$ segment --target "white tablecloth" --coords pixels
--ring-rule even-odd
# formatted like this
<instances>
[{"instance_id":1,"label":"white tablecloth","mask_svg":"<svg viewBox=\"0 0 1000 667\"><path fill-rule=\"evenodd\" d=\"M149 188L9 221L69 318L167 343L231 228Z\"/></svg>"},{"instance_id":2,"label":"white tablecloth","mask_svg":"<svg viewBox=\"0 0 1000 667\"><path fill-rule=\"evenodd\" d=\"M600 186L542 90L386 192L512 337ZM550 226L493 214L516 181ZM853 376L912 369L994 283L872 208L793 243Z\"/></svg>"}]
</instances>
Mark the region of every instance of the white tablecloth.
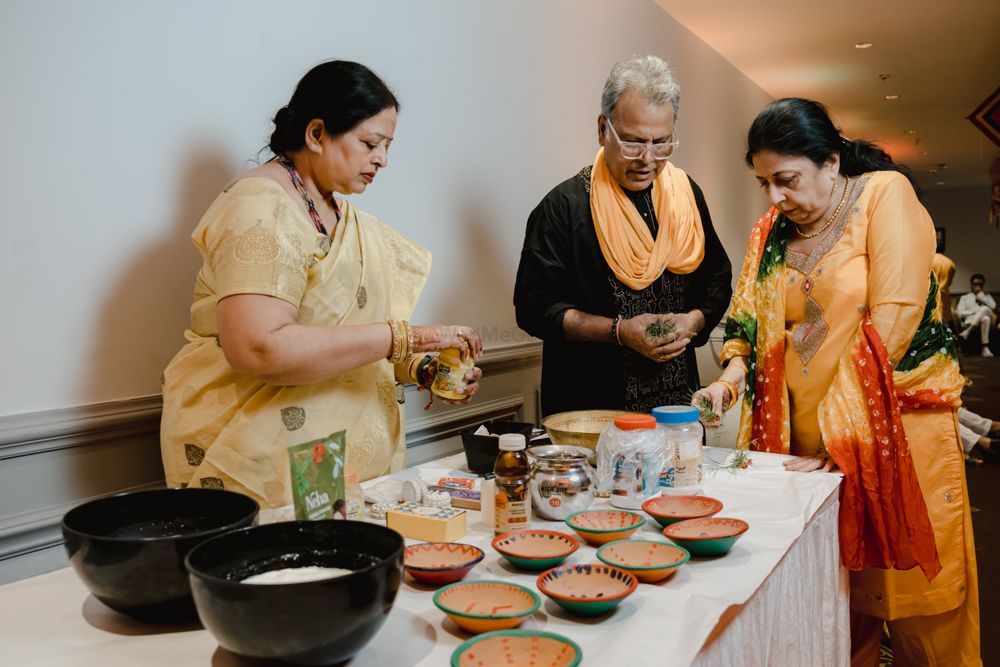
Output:
<instances>
[{"instance_id":1,"label":"white tablecloth","mask_svg":"<svg viewBox=\"0 0 1000 667\"><path fill-rule=\"evenodd\" d=\"M839 564L837 544L838 475L787 473L780 468L781 456L756 454L748 470L707 472L704 492L725 504L720 515L746 519L751 527L726 557L691 560L664 584L643 584L610 614L592 618L573 617L549 600L522 627L560 633L576 641L584 651L583 665L698 665L716 667L848 665L849 659L847 576ZM211 665L221 667L252 664L222 650L208 632L198 627L149 627L119 615L94 600L69 568L0 587L0 665ZM353 667L409 665L438 666L449 664L450 654L467 636L432 604L433 590L406 577L389 618L375 639L349 664ZM469 534L461 541L480 546L488 555L467 577L512 580L534 589L536 575L517 571L490 548L492 533L483 526L477 511L468 512ZM465 467L460 454L415 468L427 483ZM651 518L635 537L642 539L664 539ZM594 547L582 546L568 562L596 562ZM572 531L560 523L535 520L534 526ZM728 451L707 449L706 456L721 461Z\"/></svg>"}]
</instances>

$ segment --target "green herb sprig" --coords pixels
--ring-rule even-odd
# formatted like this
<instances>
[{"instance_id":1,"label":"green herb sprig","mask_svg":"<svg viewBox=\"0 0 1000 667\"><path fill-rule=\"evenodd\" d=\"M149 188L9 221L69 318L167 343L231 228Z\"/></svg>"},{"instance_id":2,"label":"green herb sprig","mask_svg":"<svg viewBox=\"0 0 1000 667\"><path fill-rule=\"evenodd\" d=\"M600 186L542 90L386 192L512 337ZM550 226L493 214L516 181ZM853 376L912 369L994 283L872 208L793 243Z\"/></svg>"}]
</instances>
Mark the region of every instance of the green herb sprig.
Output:
<instances>
[{"instance_id":1,"label":"green herb sprig","mask_svg":"<svg viewBox=\"0 0 1000 667\"><path fill-rule=\"evenodd\" d=\"M665 338L674 332L676 328L672 321L661 318L657 318L650 322L645 329L645 333L647 338L655 340Z\"/></svg>"}]
</instances>

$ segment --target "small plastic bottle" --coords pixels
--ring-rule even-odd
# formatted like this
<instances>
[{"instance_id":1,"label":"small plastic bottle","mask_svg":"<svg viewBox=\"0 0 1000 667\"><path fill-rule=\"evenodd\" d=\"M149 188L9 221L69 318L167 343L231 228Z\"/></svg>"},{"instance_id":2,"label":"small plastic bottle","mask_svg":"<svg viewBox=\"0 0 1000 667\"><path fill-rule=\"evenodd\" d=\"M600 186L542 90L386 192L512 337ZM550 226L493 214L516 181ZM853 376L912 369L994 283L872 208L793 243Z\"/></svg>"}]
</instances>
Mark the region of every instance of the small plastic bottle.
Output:
<instances>
[{"instance_id":1,"label":"small plastic bottle","mask_svg":"<svg viewBox=\"0 0 1000 667\"><path fill-rule=\"evenodd\" d=\"M657 424L657 428L664 431L666 444L665 463L660 478L660 492L666 495L700 495L702 491L702 447L704 430L699 420L699 411L695 406L665 406L654 408L652 412Z\"/></svg>"},{"instance_id":2,"label":"small plastic bottle","mask_svg":"<svg viewBox=\"0 0 1000 667\"><path fill-rule=\"evenodd\" d=\"M494 504L495 518L494 530L497 535L510 531L531 528L530 466L526 451L526 441L524 435L517 433L499 435L499 455L494 466L495 498Z\"/></svg>"},{"instance_id":3,"label":"small plastic bottle","mask_svg":"<svg viewBox=\"0 0 1000 667\"><path fill-rule=\"evenodd\" d=\"M358 480L358 474L353 466L345 465L344 472L345 494L345 498L347 514L346 518L350 520L363 520L365 503L364 498L364 493Z\"/></svg>"}]
</instances>

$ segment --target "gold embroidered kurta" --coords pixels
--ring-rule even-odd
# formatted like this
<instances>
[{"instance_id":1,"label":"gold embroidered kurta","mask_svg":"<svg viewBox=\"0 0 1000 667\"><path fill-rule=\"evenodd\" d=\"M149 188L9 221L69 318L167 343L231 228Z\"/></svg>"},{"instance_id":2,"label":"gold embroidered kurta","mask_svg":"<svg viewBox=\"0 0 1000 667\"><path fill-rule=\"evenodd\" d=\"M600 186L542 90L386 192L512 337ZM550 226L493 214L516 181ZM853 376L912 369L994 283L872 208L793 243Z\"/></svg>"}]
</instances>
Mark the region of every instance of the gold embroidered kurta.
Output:
<instances>
[{"instance_id":1,"label":"gold embroidered kurta","mask_svg":"<svg viewBox=\"0 0 1000 667\"><path fill-rule=\"evenodd\" d=\"M204 261L197 277L187 342L164 371L161 449L168 486L223 487L250 495L269 508L291 503L287 447L346 429L347 459L365 480L402 467L406 458L401 405L397 402L394 369L386 360L372 363L318 384L279 387L235 372L228 363L218 342L216 304L224 297L237 294L262 294L286 300L297 307L300 325L350 325L409 318L431 267L429 253L371 216L346 203L332 239L318 232L284 189L270 178L250 177L237 182L217 197L191 236Z\"/></svg>"}]
</instances>

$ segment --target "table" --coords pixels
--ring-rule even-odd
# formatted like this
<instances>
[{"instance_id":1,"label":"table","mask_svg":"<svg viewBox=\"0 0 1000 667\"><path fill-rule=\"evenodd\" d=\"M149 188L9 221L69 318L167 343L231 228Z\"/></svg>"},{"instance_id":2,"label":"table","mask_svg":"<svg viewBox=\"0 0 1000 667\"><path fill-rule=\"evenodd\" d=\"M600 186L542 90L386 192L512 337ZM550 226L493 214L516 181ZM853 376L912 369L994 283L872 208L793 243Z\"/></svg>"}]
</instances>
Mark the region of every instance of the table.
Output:
<instances>
[{"instance_id":1,"label":"table","mask_svg":"<svg viewBox=\"0 0 1000 667\"><path fill-rule=\"evenodd\" d=\"M785 473L778 455L754 453L748 470L707 470L704 491L726 505L719 515L744 518L751 527L727 556L714 559L693 559L662 584L643 584L611 613L594 618L572 617L541 593L543 605L522 627L560 633L576 641L584 651L583 665L691 665L721 667L848 665L849 657L848 578L838 562L837 523L839 475ZM91 596L68 567L58 571L0 587L0 665L145 665L236 667L262 664L227 653L201 626L147 626L113 612ZM372 642L348 664L352 667L415 665L423 667L448 665L452 651L468 637L432 604L433 590L406 577L387 622ZM536 575L515 570L489 546L493 534L482 525L478 511L468 512L469 533L462 541L481 547L488 555L466 578L511 580L534 589ZM459 454L404 471L401 476L419 475L427 482L462 471L465 457ZM567 562L596 562L595 548L584 545ZM634 538L664 540L651 518ZM730 450L705 448L708 460L722 461ZM560 523L535 520L533 526L572 531Z\"/></svg>"}]
</instances>

